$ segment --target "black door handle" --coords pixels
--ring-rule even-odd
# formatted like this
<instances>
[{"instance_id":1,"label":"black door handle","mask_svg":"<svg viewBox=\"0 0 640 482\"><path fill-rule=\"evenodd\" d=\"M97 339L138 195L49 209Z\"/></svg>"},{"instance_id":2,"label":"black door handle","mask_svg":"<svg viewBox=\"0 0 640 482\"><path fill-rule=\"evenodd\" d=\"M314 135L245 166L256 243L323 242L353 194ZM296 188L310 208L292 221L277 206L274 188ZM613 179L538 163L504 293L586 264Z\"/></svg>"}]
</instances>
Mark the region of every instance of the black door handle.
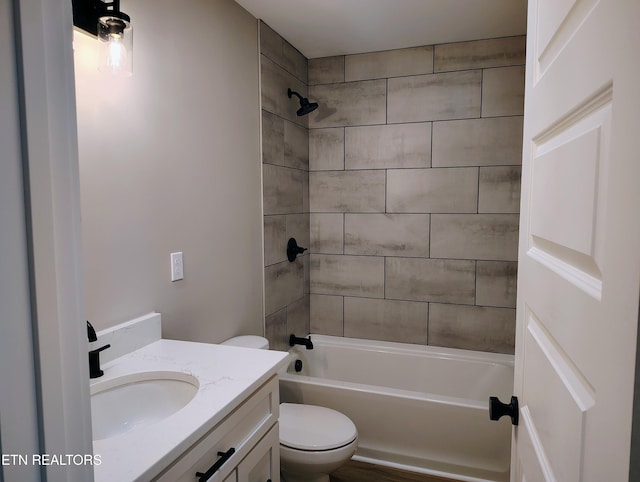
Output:
<instances>
[{"instance_id":1,"label":"black door handle","mask_svg":"<svg viewBox=\"0 0 640 482\"><path fill-rule=\"evenodd\" d=\"M496 397L490 397L489 402L489 413L490 419L495 421L506 415L510 417L513 425L517 426L519 421L519 409L517 397L513 396L512 395L510 404L503 403Z\"/></svg>"},{"instance_id":2,"label":"black door handle","mask_svg":"<svg viewBox=\"0 0 640 482\"><path fill-rule=\"evenodd\" d=\"M196 472L196 477L199 477L198 482L205 482L211 478L215 472L219 470L235 452L235 448L231 448L225 452L217 452L217 454L220 458L204 473L200 472Z\"/></svg>"}]
</instances>

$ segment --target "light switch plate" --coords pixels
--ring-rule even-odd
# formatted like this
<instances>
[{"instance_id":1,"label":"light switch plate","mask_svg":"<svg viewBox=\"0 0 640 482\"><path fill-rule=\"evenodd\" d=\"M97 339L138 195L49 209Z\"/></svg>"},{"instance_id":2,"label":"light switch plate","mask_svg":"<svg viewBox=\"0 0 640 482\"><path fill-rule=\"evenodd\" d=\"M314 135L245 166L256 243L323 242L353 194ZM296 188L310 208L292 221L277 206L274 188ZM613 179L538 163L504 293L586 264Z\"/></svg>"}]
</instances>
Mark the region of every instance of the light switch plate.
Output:
<instances>
[{"instance_id":1,"label":"light switch plate","mask_svg":"<svg viewBox=\"0 0 640 482\"><path fill-rule=\"evenodd\" d=\"M176 252L170 254L171 262L171 281L173 282L184 279L183 252Z\"/></svg>"}]
</instances>

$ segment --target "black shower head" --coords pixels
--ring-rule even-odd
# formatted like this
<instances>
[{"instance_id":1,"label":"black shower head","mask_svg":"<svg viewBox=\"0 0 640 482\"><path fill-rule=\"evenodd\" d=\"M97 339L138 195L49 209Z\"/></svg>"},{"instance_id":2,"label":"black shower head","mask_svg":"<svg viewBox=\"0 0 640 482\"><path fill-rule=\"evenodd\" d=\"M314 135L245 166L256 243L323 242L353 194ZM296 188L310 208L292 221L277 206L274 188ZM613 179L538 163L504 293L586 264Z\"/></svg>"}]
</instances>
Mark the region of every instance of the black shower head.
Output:
<instances>
[{"instance_id":1,"label":"black shower head","mask_svg":"<svg viewBox=\"0 0 640 482\"><path fill-rule=\"evenodd\" d=\"M292 91L289 87L288 92L288 97L291 98L295 94L300 100L300 109L298 109L297 114L298 116L302 116L310 113L318 108L318 104L316 103L309 102L308 98L303 98L298 92Z\"/></svg>"}]
</instances>

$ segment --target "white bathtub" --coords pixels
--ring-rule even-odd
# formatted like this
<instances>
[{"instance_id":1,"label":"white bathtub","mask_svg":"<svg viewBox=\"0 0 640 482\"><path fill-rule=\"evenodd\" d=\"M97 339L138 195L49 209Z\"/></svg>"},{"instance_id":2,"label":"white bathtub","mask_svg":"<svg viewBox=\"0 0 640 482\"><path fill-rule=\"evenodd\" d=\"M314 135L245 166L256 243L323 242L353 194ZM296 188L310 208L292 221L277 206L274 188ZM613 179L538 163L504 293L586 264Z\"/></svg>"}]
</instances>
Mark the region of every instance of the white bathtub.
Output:
<instances>
[{"instance_id":1,"label":"white bathtub","mask_svg":"<svg viewBox=\"0 0 640 482\"><path fill-rule=\"evenodd\" d=\"M498 396L505 402L512 396L513 374L513 356L426 346L316 335L311 335L314 346L313 351L297 345L290 351L292 359L287 371L280 374L280 396L282 402L314 404L335 409L349 416L357 426L359 438L355 459L434 475L446 476L465 481L507 481L509 477L511 426L507 416L496 422L489 421L488 396ZM303 368L299 374L294 371L294 359L302 360Z\"/></svg>"}]
</instances>

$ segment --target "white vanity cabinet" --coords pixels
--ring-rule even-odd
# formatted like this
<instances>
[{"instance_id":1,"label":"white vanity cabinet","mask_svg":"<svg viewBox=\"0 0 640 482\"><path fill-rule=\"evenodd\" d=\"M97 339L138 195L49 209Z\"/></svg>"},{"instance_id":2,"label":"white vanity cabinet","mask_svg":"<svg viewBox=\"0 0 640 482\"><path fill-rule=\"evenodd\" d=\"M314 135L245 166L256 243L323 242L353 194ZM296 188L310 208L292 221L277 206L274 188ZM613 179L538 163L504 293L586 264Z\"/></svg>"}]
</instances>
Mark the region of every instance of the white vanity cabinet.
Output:
<instances>
[{"instance_id":1,"label":"white vanity cabinet","mask_svg":"<svg viewBox=\"0 0 640 482\"><path fill-rule=\"evenodd\" d=\"M278 377L274 376L252 394L160 474L154 480L158 482L192 482L196 481L225 482L279 482L279 439L278 424L279 408Z\"/></svg>"}]
</instances>

